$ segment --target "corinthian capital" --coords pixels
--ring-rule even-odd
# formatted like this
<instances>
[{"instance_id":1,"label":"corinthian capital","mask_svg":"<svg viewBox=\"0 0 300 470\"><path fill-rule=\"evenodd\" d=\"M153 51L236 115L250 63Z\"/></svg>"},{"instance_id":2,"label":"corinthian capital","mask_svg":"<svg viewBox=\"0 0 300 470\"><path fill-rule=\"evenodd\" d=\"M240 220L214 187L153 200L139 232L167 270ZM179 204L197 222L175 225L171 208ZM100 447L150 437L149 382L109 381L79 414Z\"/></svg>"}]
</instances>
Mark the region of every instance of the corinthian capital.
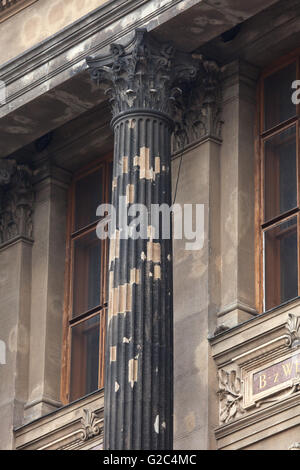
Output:
<instances>
[{"instance_id":1,"label":"corinthian capital","mask_svg":"<svg viewBox=\"0 0 300 470\"><path fill-rule=\"evenodd\" d=\"M31 171L26 165L17 165L16 162L6 161L0 161L0 244L5 243L20 237L32 238L33 226L32 222L33 204L33 190L31 182Z\"/></svg>"},{"instance_id":2,"label":"corinthian capital","mask_svg":"<svg viewBox=\"0 0 300 470\"><path fill-rule=\"evenodd\" d=\"M159 43L144 29L137 29L133 41L125 46L118 44L112 44L110 48L110 55L103 57L87 58L87 63L90 69L91 76L104 90L110 98L114 118L124 112L148 110L165 113L172 119L174 112L174 106L176 99L182 92L182 87L195 80L200 66L199 61L188 54L178 52L170 43Z\"/></svg>"},{"instance_id":3,"label":"corinthian capital","mask_svg":"<svg viewBox=\"0 0 300 470\"><path fill-rule=\"evenodd\" d=\"M9 184L12 176L16 168L16 162L11 160L0 159L0 187L3 187Z\"/></svg>"}]
</instances>

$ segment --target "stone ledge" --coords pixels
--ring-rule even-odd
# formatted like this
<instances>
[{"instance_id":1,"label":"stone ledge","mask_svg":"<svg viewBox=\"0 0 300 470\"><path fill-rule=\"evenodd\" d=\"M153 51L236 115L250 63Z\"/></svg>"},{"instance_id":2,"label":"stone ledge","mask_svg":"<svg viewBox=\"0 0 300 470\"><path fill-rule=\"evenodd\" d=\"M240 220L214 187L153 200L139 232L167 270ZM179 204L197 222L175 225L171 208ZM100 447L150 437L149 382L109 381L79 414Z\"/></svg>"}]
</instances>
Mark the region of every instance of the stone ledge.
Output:
<instances>
[{"instance_id":1,"label":"stone ledge","mask_svg":"<svg viewBox=\"0 0 300 470\"><path fill-rule=\"evenodd\" d=\"M16 450L56 450L79 449L86 450L95 448L99 449L102 448L103 438L103 420L104 398L104 391L100 390L75 402L65 406L39 419L19 428L14 431L15 436Z\"/></svg>"},{"instance_id":2,"label":"stone ledge","mask_svg":"<svg viewBox=\"0 0 300 470\"><path fill-rule=\"evenodd\" d=\"M287 450L290 444L287 440L291 428L300 427L300 407L299 403L300 389L299 359L300 355L299 343L300 327L300 300L296 299L230 329L229 329L210 339L212 350L212 355L218 367L219 381L219 426L215 431L219 449L244 449L250 446L264 446L263 441L270 438L277 433L283 449Z\"/></svg>"},{"instance_id":3,"label":"stone ledge","mask_svg":"<svg viewBox=\"0 0 300 470\"><path fill-rule=\"evenodd\" d=\"M223 426L218 427L215 431L216 438L218 442L218 450L238 450L245 449L249 446L264 440L277 434L290 429L296 426L300 428L300 408L299 399L300 395L299 393L288 399L273 405L265 409L259 410L250 417L245 415L245 417ZM280 450L288 450L288 444Z\"/></svg>"}]
</instances>

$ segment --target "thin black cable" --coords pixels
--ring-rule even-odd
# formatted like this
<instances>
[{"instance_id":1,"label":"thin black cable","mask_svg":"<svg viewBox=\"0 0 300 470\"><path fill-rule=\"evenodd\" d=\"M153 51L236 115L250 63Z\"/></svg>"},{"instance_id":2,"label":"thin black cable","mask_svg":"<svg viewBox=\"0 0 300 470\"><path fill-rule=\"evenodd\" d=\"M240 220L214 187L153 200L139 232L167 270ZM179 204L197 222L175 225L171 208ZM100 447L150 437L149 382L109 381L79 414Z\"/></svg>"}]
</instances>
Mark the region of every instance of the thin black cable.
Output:
<instances>
[{"instance_id":1,"label":"thin black cable","mask_svg":"<svg viewBox=\"0 0 300 470\"><path fill-rule=\"evenodd\" d=\"M176 200L178 185L179 179L181 168L183 157L184 149L184 145L182 145L182 150L180 158L180 162L178 172L176 184L175 189L173 204L174 205Z\"/></svg>"}]
</instances>

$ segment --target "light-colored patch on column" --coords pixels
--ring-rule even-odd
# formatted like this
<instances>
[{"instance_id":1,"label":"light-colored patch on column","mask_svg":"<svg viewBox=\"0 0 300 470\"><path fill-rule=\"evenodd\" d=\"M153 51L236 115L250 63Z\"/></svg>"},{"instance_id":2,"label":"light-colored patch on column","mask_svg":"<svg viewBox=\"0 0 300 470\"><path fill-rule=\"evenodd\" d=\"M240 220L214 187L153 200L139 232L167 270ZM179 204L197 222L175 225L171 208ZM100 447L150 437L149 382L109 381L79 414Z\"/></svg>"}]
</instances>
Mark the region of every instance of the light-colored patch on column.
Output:
<instances>
[{"instance_id":1,"label":"light-colored patch on column","mask_svg":"<svg viewBox=\"0 0 300 470\"><path fill-rule=\"evenodd\" d=\"M155 178L155 172L151 166L150 165L150 149L146 147L141 147L140 150L140 156L135 156L134 159L134 166L139 166L140 170L139 175L140 179L154 180Z\"/></svg>"},{"instance_id":2,"label":"light-colored patch on column","mask_svg":"<svg viewBox=\"0 0 300 470\"><path fill-rule=\"evenodd\" d=\"M116 259L120 258L119 257L120 249L120 231L118 230L116 230L110 240L110 263Z\"/></svg>"},{"instance_id":3,"label":"light-colored patch on column","mask_svg":"<svg viewBox=\"0 0 300 470\"><path fill-rule=\"evenodd\" d=\"M131 129L134 129L136 126L136 120L134 119L129 119L128 123L128 127Z\"/></svg>"},{"instance_id":4,"label":"light-colored patch on column","mask_svg":"<svg viewBox=\"0 0 300 470\"><path fill-rule=\"evenodd\" d=\"M119 382L115 382L115 392L117 392L118 391L120 387L118 383Z\"/></svg>"},{"instance_id":5,"label":"light-colored patch on column","mask_svg":"<svg viewBox=\"0 0 300 470\"><path fill-rule=\"evenodd\" d=\"M160 263L161 261L161 247L160 243L152 242L154 241L151 241L147 242L147 257L148 261L152 261L155 263Z\"/></svg>"},{"instance_id":6,"label":"light-colored patch on column","mask_svg":"<svg viewBox=\"0 0 300 470\"><path fill-rule=\"evenodd\" d=\"M150 241L154 239L156 234L156 231L154 226L149 225L147 228L147 236Z\"/></svg>"},{"instance_id":7,"label":"light-colored patch on column","mask_svg":"<svg viewBox=\"0 0 300 470\"><path fill-rule=\"evenodd\" d=\"M117 358L117 348L116 346L112 346L110 349L110 362L115 362Z\"/></svg>"},{"instance_id":8,"label":"light-colored patch on column","mask_svg":"<svg viewBox=\"0 0 300 470\"><path fill-rule=\"evenodd\" d=\"M128 365L128 379L131 386L133 388L135 382L137 382L138 370L138 359L130 359Z\"/></svg>"},{"instance_id":9,"label":"light-colored patch on column","mask_svg":"<svg viewBox=\"0 0 300 470\"><path fill-rule=\"evenodd\" d=\"M160 265L154 265L154 280L162 279L161 278L161 269Z\"/></svg>"},{"instance_id":10,"label":"light-colored patch on column","mask_svg":"<svg viewBox=\"0 0 300 470\"><path fill-rule=\"evenodd\" d=\"M141 270L134 268L130 270L130 284L140 284L140 271Z\"/></svg>"},{"instance_id":11,"label":"light-colored patch on column","mask_svg":"<svg viewBox=\"0 0 300 470\"><path fill-rule=\"evenodd\" d=\"M126 312L130 312L132 308L132 284L127 283L117 287L112 290L110 298L109 313L109 318L115 315L122 314L126 314Z\"/></svg>"},{"instance_id":12,"label":"light-colored patch on column","mask_svg":"<svg viewBox=\"0 0 300 470\"><path fill-rule=\"evenodd\" d=\"M160 157L155 157L155 173L158 174L160 173Z\"/></svg>"},{"instance_id":13,"label":"light-colored patch on column","mask_svg":"<svg viewBox=\"0 0 300 470\"><path fill-rule=\"evenodd\" d=\"M146 254L143 252L142 251L141 256L142 261L145 261L147 258Z\"/></svg>"},{"instance_id":14,"label":"light-colored patch on column","mask_svg":"<svg viewBox=\"0 0 300 470\"><path fill-rule=\"evenodd\" d=\"M114 190L117 186L117 179L118 178L114 177L112 183L112 189Z\"/></svg>"},{"instance_id":15,"label":"light-colored patch on column","mask_svg":"<svg viewBox=\"0 0 300 470\"><path fill-rule=\"evenodd\" d=\"M127 175L128 171L128 156L124 156L123 158L123 162L122 173L124 174L126 173Z\"/></svg>"},{"instance_id":16,"label":"light-colored patch on column","mask_svg":"<svg viewBox=\"0 0 300 470\"><path fill-rule=\"evenodd\" d=\"M171 261L172 258L170 254L169 253L167 257L168 261Z\"/></svg>"},{"instance_id":17,"label":"light-colored patch on column","mask_svg":"<svg viewBox=\"0 0 300 470\"><path fill-rule=\"evenodd\" d=\"M159 434L159 422L160 420L159 415L157 415L154 423L154 429L157 434Z\"/></svg>"},{"instance_id":18,"label":"light-colored patch on column","mask_svg":"<svg viewBox=\"0 0 300 470\"><path fill-rule=\"evenodd\" d=\"M132 338L130 337L131 338L124 337L123 340L124 345L125 344L129 344L131 342Z\"/></svg>"},{"instance_id":19,"label":"light-colored patch on column","mask_svg":"<svg viewBox=\"0 0 300 470\"><path fill-rule=\"evenodd\" d=\"M126 200L127 204L131 204L134 203L134 198L135 188L133 184L128 184L126 188Z\"/></svg>"}]
</instances>

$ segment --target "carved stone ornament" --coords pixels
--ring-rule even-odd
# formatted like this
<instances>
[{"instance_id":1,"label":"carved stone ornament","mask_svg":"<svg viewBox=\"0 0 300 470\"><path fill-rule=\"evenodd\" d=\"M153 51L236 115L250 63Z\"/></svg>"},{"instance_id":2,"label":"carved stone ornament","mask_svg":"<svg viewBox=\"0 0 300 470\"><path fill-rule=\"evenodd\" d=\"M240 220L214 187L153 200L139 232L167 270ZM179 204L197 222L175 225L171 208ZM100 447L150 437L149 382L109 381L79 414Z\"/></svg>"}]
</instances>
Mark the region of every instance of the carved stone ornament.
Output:
<instances>
[{"instance_id":1,"label":"carved stone ornament","mask_svg":"<svg viewBox=\"0 0 300 470\"><path fill-rule=\"evenodd\" d=\"M237 374L235 370L228 372L224 370L219 370L219 388L218 393L220 401L220 423L225 424L238 417L245 412L241 405L241 401L243 398L241 391L241 381Z\"/></svg>"},{"instance_id":2,"label":"carved stone ornament","mask_svg":"<svg viewBox=\"0 0 300 470\"><path fill-rule=\"evenodd\" d=\"M289 339L288 340L288 346L292 348L298 348L300 345L300 317L290 313L289 312L286 327L288 334Z\"/></svg>"},{"instance_id":3,"label":"carved stone ornament","mask_svg":"<svg viewBox=\"0 0 300 470\"><path fill-rule=\"evenodd\" d=\"M93 58L87 57L87 63L90 68L91 78L96 81L109 97L114 118L126 111L143 110L152 110L173 116L177 98L182 94L181 84L195 80L199 69L199 61L186 54L177 52L171 43L159 43L144 29L137 29L134 38L128 45L112 44L110 48L110 54L106 56Z\"/></svg>"},{"instance_id":4,"label":"carved stone ornament","mask_svg":"<svg viewBox=\"0 0 300 470\"><path fill-rule=\"evenodd\" d=\"M15 161L0 160L0 245L21 236L31 239L33 234L33 224L32 219L34 195L31 180L31 170L25 165L17 165Z\"/></svg>"},{"instance_id":5,"label":"carved stone ornament","mask_svg":"<svg viewBox=\"0 0 300 470\"><path fill-rule=\"evenodd\" d=\"M215 61L206 61L202 55L194 55L193 57L197 59L201 65L196 81L192 87L184 90L180 98L181 106L178 106L178 115L176 119L176 127L173 142L173 152L179 151L183 146L185 147L206 138L212 138L221 141L221 134L223 122L221 118L222 106L222 93L221 80L223 68L222 70Z\"/></svg>"},{"instance_id":6,"label":"carved stone ornament","mask_svg":"<svg viewBox=\"0 0 300 470\"><path fill-rule=\"evenodd\" d=\"M300 450L300 442L296 442L292 444L288 449L289 450L294 450L292 451L299 450Z\"/></svg>"},{"instance_id":7,"label":"carved stone ornament","mask_svg":"<svg viewBox=\"0 0 300 470\"><path fill-rule=\"evenodd\" d=\"M83 428L81 437L83 441L86 441L100 434L102 428L101 425L102 420L99 420L99 419L96 414L88 409L84 409L83 412L83 416L81 422L82 422Z\"/></svg>"}]
</instances>

